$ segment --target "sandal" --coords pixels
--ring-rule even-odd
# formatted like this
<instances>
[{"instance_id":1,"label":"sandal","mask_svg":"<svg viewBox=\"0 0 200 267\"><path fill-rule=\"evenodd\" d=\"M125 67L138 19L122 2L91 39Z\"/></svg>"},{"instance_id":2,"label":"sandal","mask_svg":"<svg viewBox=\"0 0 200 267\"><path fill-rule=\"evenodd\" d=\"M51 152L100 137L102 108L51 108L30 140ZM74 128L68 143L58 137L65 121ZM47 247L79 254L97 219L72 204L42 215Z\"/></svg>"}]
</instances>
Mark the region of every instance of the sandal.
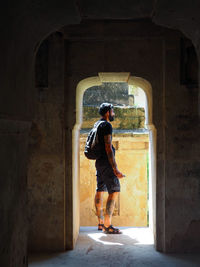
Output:
<instances>
[{"instance_id":1,"label":"sandal","mask_svg":"<svg viewBox=\"0 0 200 267\"><path fill-rule=\"evenodd\" d=\"M103 226L103 233L108 234L122 234L122 232L117 228L115 228L111 225L108 227Z\"/></svg>"},{"instance_id":2,"label":"sandal","mask_svg":"<svg viewBox=\"0 0 200 267\"><path fill-rule=\"evenodd\" d=\"M102 231L104 227L104 224L98 224L98 231Z\"/></svg>"}]
</instances>

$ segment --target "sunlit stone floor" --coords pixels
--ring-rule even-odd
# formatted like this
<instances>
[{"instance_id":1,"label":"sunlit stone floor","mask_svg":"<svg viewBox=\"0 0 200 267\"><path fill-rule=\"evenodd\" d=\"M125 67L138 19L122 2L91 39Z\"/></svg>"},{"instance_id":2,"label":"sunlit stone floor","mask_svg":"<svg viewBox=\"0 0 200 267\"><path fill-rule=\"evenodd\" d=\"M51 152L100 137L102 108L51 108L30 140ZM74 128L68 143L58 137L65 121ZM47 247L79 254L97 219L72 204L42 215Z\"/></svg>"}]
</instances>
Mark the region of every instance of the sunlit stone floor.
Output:
<instances>
[{"instance_id":1,"label":"sunlit stone floor","mask_svg":"<svg viewBox=\"0 0 200 267\"><path fill-rule=\"evenodd\" d=\"M72 251L68 251L64 253L50 254L35 254L29 256L29 267L62 267L66 266L77 267L86 267L91 266L96 267L100 266L109 267L123 266L130 267L141 267L146 266L151 267L191 267L200 266L200 255L196 254L165 254L155 251L154 247L152 234L148 228L129 228L121 227L123 234L119 235L106 235L96 230L96 227L81 227L79 237L75 249Z\"/></svg>"}]
</instances>

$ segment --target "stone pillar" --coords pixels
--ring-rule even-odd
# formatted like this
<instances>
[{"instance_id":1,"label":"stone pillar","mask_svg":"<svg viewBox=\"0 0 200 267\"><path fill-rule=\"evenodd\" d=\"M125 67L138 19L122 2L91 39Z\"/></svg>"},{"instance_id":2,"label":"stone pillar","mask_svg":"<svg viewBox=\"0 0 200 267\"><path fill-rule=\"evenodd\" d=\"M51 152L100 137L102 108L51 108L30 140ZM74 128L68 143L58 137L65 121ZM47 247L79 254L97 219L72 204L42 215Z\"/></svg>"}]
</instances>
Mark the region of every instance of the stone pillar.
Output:
<instances>
[{"instance_id":1,"label":"stone pillar","mask_svg":"<svg viewBox=\"0 0 200 267\"><path fill-rule=\"evenodd\" d=\"M26 249L27 237L27 228L28 224L26 215L27 207L27 155L29 131L31 123L27 121L0 119L0 157L1 161L0 174L0 191L1 189L0 198L0 238L1 242L0 259L0 266L27 266L27 253Z\"/></svg>"}]
</instances>

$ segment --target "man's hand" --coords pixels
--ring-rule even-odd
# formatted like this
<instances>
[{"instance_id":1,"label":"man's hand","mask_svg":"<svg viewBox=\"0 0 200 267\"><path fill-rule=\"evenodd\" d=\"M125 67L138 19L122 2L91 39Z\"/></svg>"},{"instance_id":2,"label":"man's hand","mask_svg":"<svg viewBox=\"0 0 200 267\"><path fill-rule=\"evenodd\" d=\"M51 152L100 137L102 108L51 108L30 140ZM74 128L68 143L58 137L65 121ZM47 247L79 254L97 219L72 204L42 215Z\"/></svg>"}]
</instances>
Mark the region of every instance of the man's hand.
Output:
<instances>
[{"instance_id":1,"label":"man's hand","mask_svg":"<svg viewBox=\"0 0 200 267\"><path fill-rule=\"evenodd\" d=\"M126 176L124 175L116 168L113 169L115 175L119 178L122 178Z\"/></svg>"}]
</instances>

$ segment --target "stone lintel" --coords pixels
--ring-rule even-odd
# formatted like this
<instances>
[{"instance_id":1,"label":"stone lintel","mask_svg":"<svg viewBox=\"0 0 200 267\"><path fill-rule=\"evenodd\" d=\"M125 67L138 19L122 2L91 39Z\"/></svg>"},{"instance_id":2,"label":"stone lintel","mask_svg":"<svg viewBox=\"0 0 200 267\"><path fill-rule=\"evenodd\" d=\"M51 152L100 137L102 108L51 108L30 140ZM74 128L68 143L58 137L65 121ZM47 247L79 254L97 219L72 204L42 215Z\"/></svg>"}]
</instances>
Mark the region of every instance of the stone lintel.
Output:
<instances>
[{"instance_id":1,"label":"stone lintel","mask_svg":"<svg viewBox=\"0 0 200 267\"><path fill-rule=\"evenodd\" d=\"M101 72L99 73L98 73L101 83L110 82L128 82L130 75L130 73L128 72L109 72L103 73L105 72Z\"/></svg>"}]
</instances>

